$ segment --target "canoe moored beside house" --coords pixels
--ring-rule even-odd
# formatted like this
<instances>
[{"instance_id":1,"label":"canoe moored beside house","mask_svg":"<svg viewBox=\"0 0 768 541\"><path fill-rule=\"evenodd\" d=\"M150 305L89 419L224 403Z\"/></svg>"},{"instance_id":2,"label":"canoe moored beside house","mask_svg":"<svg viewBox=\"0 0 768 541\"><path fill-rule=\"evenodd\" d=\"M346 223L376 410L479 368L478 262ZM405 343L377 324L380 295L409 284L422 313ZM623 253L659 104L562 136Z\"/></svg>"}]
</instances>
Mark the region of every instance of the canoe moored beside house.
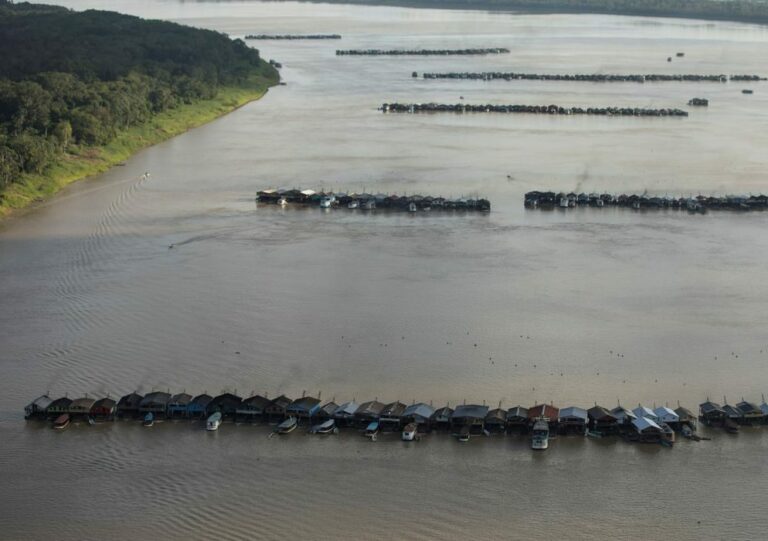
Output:
<instances>
[{"instance_id":1,"label":"canoe moored beside house","mask_svg":"<svg viewBox=\"0 0 768 541\"><path fill-rule=\"evenodd\" d=\"M25 419L46 418L46 411L48 407L52 402L52 399L47 395L41 395L41 396L32 401L25 408Z\"/></svg>"}]
</instances>

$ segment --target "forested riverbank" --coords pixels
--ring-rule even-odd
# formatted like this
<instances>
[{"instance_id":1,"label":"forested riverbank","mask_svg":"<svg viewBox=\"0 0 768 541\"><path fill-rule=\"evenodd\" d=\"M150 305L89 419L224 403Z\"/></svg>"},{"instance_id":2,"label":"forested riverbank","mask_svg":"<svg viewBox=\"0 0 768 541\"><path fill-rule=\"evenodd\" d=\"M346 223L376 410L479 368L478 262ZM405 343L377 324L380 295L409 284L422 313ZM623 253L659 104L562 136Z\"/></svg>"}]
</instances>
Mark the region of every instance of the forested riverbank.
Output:
<instances>
[{"instance_id":1,"label":"forested riverbank","mask_svg":"<svg viewBox=\"0 0 768 541\"><path fill-rule=\"evenodd\" d=\"M261 96L280 79L277 71L241 40L232 40L220 33L102 11L75 12L55 6L10 3L0 0L0 216L51 195L72 181L105 170L140 149L204 123Z\"/></svg>"}]
</instances>

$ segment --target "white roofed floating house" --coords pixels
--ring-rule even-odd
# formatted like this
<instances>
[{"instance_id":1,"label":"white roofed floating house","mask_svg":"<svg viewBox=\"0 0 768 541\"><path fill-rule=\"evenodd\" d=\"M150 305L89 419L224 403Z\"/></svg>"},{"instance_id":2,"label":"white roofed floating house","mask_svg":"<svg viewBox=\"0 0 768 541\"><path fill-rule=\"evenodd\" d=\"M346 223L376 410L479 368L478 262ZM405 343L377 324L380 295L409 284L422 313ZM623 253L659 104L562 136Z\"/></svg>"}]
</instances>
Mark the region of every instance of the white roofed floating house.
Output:
<instances>
[{"instance_id":1,"label":"white roofed floating house","mask_svg":"<svg viewBox=\"0 0 768 541\"><path fill-rule=\"evenodd\" d=\"M53 400L47 395L41 395L25 407L25 419L40 418L44 419L46 415L46 410Z\"/></svg>"},{"instance_id":2,"label":"white roofed floating house","mask_svg":"<svg viewBox=\"0 0 768 541\"><path fill-rule=\"evenodd\" d=\"M558 427L561 434L575 434L583 436L586 432L589 419L587 410L579 407L572 406L559 409Z\"/></svg>"},{"instance_id":3,"label":"white roofed floating house","mask_svg":"<svg viewBox=\"0 0 768 541\"><path fill-rule=\"evenodd\" d=\"M680 430L679 421L680 421L679 416L675 411L668 407L664 406L661 406L654 409L654 413L657 419L657 423L661 425L665 424L674 430Z\"/></svg>"},{"instance_id":4,"label":"white roofed floating house","mask_svg":"<svg viewBox=\"0 0 768 541\"><path fill-rule=\"evenodd\" d=\"M346 402L337 407L331 416L333 418L338 426L354 426L354 415L359 406L353 399L352 401Z\"/></svg>"},{"instance_id":5,"label":"white roofed floating house","mask_svg":"<svg viewBox=\"0 0 768 541\"><path fill-rule=\"evenodd\" d=\"M632 420L636 419L637 417L632 411L620 405L612 409L610 413L617 419L619 426L623 428L630 427Z\"/></svg>"},{"instance_id":6,"label":"white roofed floating house","mask_svg":"<svg viewBox=\"0 0 768 541\"><path fill-rule=\"evenodd\" d=\"M655 421L646 417L639 417L631 421L633 429L632 439L644 443L659 443L663 436L663 430Z\"/></svg>"},{"instance_id":7,"label":"white roofed floating house","mask_svg":"<svg viewBox=\"0 0 768 541\"><path fill-rule=\"evenodd\" d=\"M654 422L658 422L658 418L653 410L647 407L641 406L643 405L638 405L638 407L633 409L632 412L638 420L643 417L653 420Z\"/></svg>"}]
</instances>

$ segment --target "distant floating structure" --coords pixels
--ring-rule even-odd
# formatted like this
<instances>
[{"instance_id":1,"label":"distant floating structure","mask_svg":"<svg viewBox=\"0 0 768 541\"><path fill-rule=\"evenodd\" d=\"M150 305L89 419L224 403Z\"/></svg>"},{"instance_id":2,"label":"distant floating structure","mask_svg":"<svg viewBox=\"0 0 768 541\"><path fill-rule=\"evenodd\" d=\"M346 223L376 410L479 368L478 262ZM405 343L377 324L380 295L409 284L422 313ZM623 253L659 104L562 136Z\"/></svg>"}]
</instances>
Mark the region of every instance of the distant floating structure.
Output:
<instances>
[{"instance_id":1,"label":"distant floating structure","mask_svg":"<svg viewBox=\"0 0 768 541\"><path fill-rule=\"evenodd\" d=\"M335 40L342 39L342 36L338 34L311 34L305 35L283 34L253 34L251 35L246 35L244 39L253 40Z\"/></svg>"},{"instance_id":2,"label":"distant floating structure","mask_svg":"<svg viewBox=\"0 0 768 541\"><path fill-rule=\"evenodd\" d=\"M467 48L463 49L391 49L387 50L377 49L360 49L336 50L336 56L447 56L480 55L507 54L511 51L506 48Z\"/></svg>"},{"instance_id":3,"label":"distant floating structure","mask_svg":"<svg viewBox=\"0 0 768 541\"><path fill-rule=\"evenodd\" d=\"M385 103L378 109L386 113L485 113L508 114L533 114L571 116L586 115L640 117L688 117L688 112L680 109L672 108L658 108L604 107L566 107L558 105L523 105L517 104L507 105L485 104L468 104L464 103L454 104L428 103Z\"/></svg>"},{"instance_id":4,"label":"distant floating structure","mask_svg":"<svg viewBox=\"0 0 768 541\"><path fill-rule=\"evenodd\" d=\"M268 189L257 192L257 202L285 206L289 204L323 208L335 208L369 210L382 209L415 213L433 211L466 211L489 212L491 208L490 201L484 198L476 197L447 198L438 196L420 195L405 195L378 193L332 192L319 192L309 189Z\"/></svg>"},{"instance_id":5,"label":"distant floating structure","mask_svg":"<svg viewBox=\"0 0 768 541\"><path fill-rule=\"evenodd\" d=\"M709 210L722 210L741 211L764 210L768 209L768 195L736 196L732 195L720 197L716 196L677 197L630 194L617 195L605 193L571 193L548 191L532 191L525 194L524 199L525 208L548 210L556 208L567 209L578 207L592 207L596 208L611 207L628 208L638 210L654 210L669 209L703 213Z\"/></svg>"},{"instance_id":6,"label":"distant floating structure","mask_svg":"<svg viewBox=\"0 0 768 541\"><path fill-rule=\"evenodd\" d=\"M490 81L497 80L509 81L530 80L605 83L614 83L633 82L637 83L656 82L708 82L725 83L729 81L762 81L767 79L758 75L743 74L739 75L713 74L708 75L692 74L549 74L502 72L446 72L442 73L422 73L422 79L449 79Z\"/></svg>"}]
</instances>

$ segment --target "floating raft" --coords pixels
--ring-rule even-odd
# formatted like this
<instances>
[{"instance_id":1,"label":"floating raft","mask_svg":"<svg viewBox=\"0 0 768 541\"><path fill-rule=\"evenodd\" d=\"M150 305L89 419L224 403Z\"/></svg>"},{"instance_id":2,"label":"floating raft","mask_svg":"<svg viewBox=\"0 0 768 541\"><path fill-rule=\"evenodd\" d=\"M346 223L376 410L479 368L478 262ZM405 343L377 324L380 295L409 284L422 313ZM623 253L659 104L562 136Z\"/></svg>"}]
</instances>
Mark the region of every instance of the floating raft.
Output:
<instances>
[{"instance_id":1,"label":"floating raft","mask_svg":"<svg viewBox=\"0 0 768 541\"><path fill-rule=\"evenodd\" d=\"M378 109L386 113L488 113L561 115L565 116L578 115L649 117L688 117L688 112L679 109L667 108L654 109L648 108L604 107L565 107L557 105L501 105L487 104L473 105L469 104L411 103L385 103Z\"/></svg>"},{"instance_id":2,"label":"floating raft","mask_svg":"<svg viewBox=\"0 0 768 541\"><path fill-rule=\"evenodd\" d=\"M609 83L614 82L634 82L638 83L653 82L717 82L724 83L728 81L761 81L767 79L756 75L729 75L721 74L707 75L685 74L546 74L503 72L447 72L445 73L422 73L422 79L444 79L481 80L485 81L498 80L510 81L525 80L584 82ZM414 77L418 76L415 72Z\"/></svg>"},{"instance_id":3,"label":"floating raft","mask_svg":"<svg viewBox=\"0 0 768 541\"><path fill-rule=\"evenodd\" d=\"M506 54L511 50L504 48L470 48L466 49L416 49L412 50L398 49L387 50L375 49L353 50L336 50L336 56L446 56L479 55Z\"/></svg>"},{"instance_id":4,"label":"floating raft","mask_svg":"<svg viewBox=\"0 0 768 541\"><path fill-rule=\"evenodd\" d=\"M261 203L285 205L291 204L327 208L339 208L368 210L381 209L409 212L426 211L473 211L486 212L490 211L491 205L489 200L476 197L446 198L437 196L384 194L333 192L319 192L309 189L268 189L257 192L257 201Z\"/></svg>"},{"instance_id":5,"label":"floating raft","mask_svg":"<svg viewBox=\"0 0 768 541\"><path fill-rule=\"evenodd\" d=\"M276 34L257 34L255 35L246 35L244 39L253 40L335 40L342 39L342 36L338 34L320 34L298 35L282 34L284 35Z\"/></svg>"},{"instance_id":6,"label":"floating raft","mask_svg":"<svg viewBox=\"0 0 768 541\"><path fill-rule=\"evenodd\" d=\"M617 195L605 193L601 194L593 193L570 193L547 191L533 191L525 194L524 199L525 208L540 209L552 209L556 207L564 209L579 207L618 207L636 209L671 209L702 213L711 210L747 211L768 209L768 195L732 196L725 196L721 197L713 196L679 197L657 196L630 194Z\"/></svg>"}]
</instances>

